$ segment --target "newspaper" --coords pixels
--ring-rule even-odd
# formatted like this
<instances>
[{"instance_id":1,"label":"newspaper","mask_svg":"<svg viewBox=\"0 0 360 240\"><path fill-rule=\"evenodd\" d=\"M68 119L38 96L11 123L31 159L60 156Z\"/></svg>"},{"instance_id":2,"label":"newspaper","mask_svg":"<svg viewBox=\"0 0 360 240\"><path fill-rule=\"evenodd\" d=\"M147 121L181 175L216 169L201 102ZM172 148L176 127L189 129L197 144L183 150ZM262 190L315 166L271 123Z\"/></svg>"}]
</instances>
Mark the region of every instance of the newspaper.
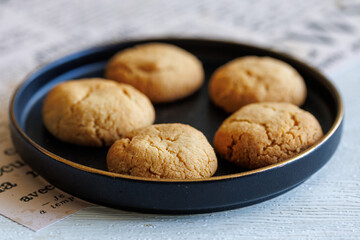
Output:
<instances>
[{"instance_id":1,"label":"newspaper","mask_svg":"<svg viewBox=\"0 0 360 240\"><path fill-rule=\"evenodd\" d=\"M51 184L47 182L35 172L24 162L19 157L10 142L1 142L0 149L2 155L0 169L0 213L21 224L33 230L38 230L86 207L92 205L61 191Z\"/></svg>"},{"instance_id":2,"label":"newspaper","mask_svg":"<svg viewBox=\"0 0 360 240\"><path fill-rule=\"evenodd\" d=\"M135 0L118 1L106 0L98 1L94 0L82 1L67 0L53 1L31 0L24 1L16 0L0 0L0 100L3 106L0 110L0 144L5 149L11 149L8 126L8 104L12 93L26 75L37 66L78 50L93 46L133 39L141 39L149 37L182 37L218 39L242 42L278 50L293 55L318 68L326 74L330 76L354 57L360 55L360 1L338 1L306 0L300 1L264 0L252 1L218 0L178 1L154 0L145 1ZM24 223L27 217L39 219L47 214L39 214L42 209L39 205L32 206L34 211L27 211L25 215L20 211L10 212L3 208L25 208L26 204L18 205L18 196L33 192L34 186L43 189L52 185L45 183L39 177L32 179L40 182L31 186L25 183L29 180L24 176L18 178L16 183L5 178L5 173L0 178L0 185L7 190L0 193L1 208L0 213L35 230L39 229L55 221L45 217L41 220ZM70 210L64 208L58 220L88 205L76 200L66 203ZM48 207L57 202L54 197L64 193L52 194L58 189L48 189L53 200L39 195L38 205L49 202ZM9 158L3 150L0 159L0 166L8 166ZM17 160L19 164L24 164L18 155L13 155L10 161ZM25 187L11 187L15 184ZM73 199L68 194L65 199ZM25 172L31 170L26 166Z\"/></svg>"}]
</instances>

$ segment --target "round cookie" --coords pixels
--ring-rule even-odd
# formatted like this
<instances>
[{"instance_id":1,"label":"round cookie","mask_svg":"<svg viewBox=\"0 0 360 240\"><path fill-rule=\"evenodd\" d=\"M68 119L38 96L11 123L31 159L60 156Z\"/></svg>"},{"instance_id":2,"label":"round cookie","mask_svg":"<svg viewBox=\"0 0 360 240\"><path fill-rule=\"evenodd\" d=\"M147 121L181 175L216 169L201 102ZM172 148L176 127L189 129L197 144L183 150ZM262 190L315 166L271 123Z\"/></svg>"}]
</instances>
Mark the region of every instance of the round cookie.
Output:
<instances>
[{"instance_id":1,"label":"round cookie","mask_svg":"<svg viewBox=\"0 0 360 240\"><path fill-rule=\"evenodd\" d=\"M316 118L310 113L301 109L294 105L289 103L254 103L246 106L237 111L224 121L216 133L214 139L214 147L221 157L236 164L242 168L253 169L280 162L293 156L308 148L319 140L323 135L321 127Z\"/></svg>"},{"instance_id":2,"label":"round cookie","mask_svg":"<svg viewBox=\"0 0 360 240\"><path fill-rule=\"evenodd\" d=\"M151 101L155 103L168 102L183 98L190 95L200 88L204 80L204 73L201 62L192 54L180 48L173 45L161 43L150 43L139 45L132 48L126 49L116 54L109 62L106 68L106 78L129 84L135 87L149 97Z\"/></svg>"},{"instance_id":3,"label":"round cookie","mask_svg":"<svg viewBox=\"0 0 360 240\"><path fill-rule=\"evenodd\" d=\"M46 97L43 104L42 115L44 125L54 136L63 141L80 145L93 146L108 146L121 137L125 133L132 130L152 124L155 118L155 111L149 99L143 94L129 85L103 79L94 78L94 79L73 80L61 83L53 88Z\"/></svg>"},{"instance_id":4,"label":"round cookie","mask_svg":"<svg viewBox=\"0 0 360 240\"><path fill-rule=\"evenodd\" d=\"M299 106L302 105L306 97L306 87L303 79L293 67L282 61L273 58L267 57L246 56L233 60L217 69L211 78L209 85L209 93L211 98L216 105L231 113L248 104L258 102L288 102Z\"/></svg>"},{"instance_id":5,"label":"round cookie","mask_svg":"<svg viewBox=\"0 0 360 240\"><path fill-rule=\"evenodd\" d=\"M216 154L204 135L199 131L189 125L179 124L157 124L135 130L124 135L122 139L116 141L109 150L107 156L107 164L109 171L119 173L137 176L153 178L180 179L190 179L210 177L214 174L217 168L217 161Z\"/></svg>"}]
</instances>

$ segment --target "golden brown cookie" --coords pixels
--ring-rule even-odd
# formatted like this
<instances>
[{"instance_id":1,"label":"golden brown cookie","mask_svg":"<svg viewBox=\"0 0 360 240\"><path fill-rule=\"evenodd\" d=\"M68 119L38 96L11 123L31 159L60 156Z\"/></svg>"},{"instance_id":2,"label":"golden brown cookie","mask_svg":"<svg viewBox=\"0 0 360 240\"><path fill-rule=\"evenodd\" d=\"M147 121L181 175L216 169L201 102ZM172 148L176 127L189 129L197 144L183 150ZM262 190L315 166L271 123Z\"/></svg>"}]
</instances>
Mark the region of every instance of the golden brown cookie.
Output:
<instances>
[{"instance_id":1,"label":"golden brown cookie","mask_svg":"<svg viewBox=\"0 0 360 240\"><path fill-rule=\"evenodd\" d=\"M64 82L53 88L45 98L42 111L43 122L47 129L56 137L63 141L80 145L93 146L108 146L121 137L125 133L132 130L152 124L155 118L155 111L149 99L143 94L131 86L104 79L95 78L89 79L75 80Z\"/></svg>"},{"instance_id":2,"label":"golden brown cookie","mask_svg":"<svg viewBox=\"0 0 360 240\"><path fill-rule=\"evenodd\" d=\"M209 90L210 96L214 103L226 111L231 113L248 104L258 102L288 102L299 106L302 105L306 97L306 87L303 79L293 67L282 61L268 57L247 56L235 59L217 69L211 78L209 85Z\"/></svg>"},{"instance_id":3,"label":"golden brown cookie","mask_svg":"<svg viewBox=\"0 0 360 240\"><path fill-rule=\"evenodd\" d=\"M106 78L129 84L135 87L149 97L152 102L157 103L173 101L190 95L200 88L204 80L204 73L201 62L192 54L180 48L173 45L161 43L149 43L147 44L139 45L132 48L126 49L116 54L109 62L106 68Z\"/></svg>"},{"instance_id":4,"label":"golden brown cookie","mask_svg":"<svg viewBox=\"0 0 360 240\"><path fill-rule=\"evenodd\" d=\"M246 106L237 111L224 121L216 133L214 140L214 147L221 157L236 164L242 168L253 169L280 162L293 156L308 148L319 140L323 135L321 127L316 118L310 113L301 109L294 105L289 103L254 103Z\"/></svg>"},{"instance_id":5,"label":"golden brown cookie","mask_svg":"<svg viewBox=\"0 0 360 240\"><path fill-rule=\"evenodd\" d=\"M204 135L199 131L189 125L179 124L158 124L142 128L125 134L123 138L115 142L108 151L107 160L108 171L136 176L154 178L177 179L190 179L210 177L214 174L217 168L217 159L214 151Z\"/></svg>"}]
</instances>

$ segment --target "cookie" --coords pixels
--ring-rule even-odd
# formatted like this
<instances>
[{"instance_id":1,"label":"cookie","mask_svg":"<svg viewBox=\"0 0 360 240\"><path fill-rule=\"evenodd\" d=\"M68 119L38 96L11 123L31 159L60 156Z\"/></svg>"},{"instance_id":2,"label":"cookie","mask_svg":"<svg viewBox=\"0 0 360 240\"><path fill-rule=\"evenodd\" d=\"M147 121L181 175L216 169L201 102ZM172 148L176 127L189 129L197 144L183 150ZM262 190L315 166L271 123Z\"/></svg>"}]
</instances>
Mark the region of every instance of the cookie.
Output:
<instances>
[{"instance_id":1,"label":"cookie","mask_svg":"<svg viewBox=\"0 0 360 240\"><path fill-rule=\"evenodd\" d=\"M285 62L269 57L246 56L233 60L216 70L210 79L209 88L209 93L212 100L216 105L231 113L248 104L258 102L287 102L292 103L298 106L302 105L306 97L306 87L303 79L295 69Z\"/></svg>"},{"instance_id":2,"label":"cookie","mask_svg":"<svg viewBox=\"0 0 360 240\"><path fill-rule=\"evenodd\" d=\"M316 143L323 135L321 127L316 118L310 113L301 109L294 105L289 103L254 103L246 106L234 113L224 121L216 133L214 139L214 147L221 157L243 168L249 169L253 169L280 162L291 157L292 157Z\"/></svg>"},{"instance_id":3,"label":"cookie","mask_svg":"<svg viewBox=\"0 0 360 240\"><path fill-rule=\"evenodd\" d=\"M135 87L149 97L152 102L158 103L174 101L190 95L200 88L204 80L204 73L201 62L192 54L180 48L173 45L161 43L148 43L124 50L115 55L109 62L106 68L106 78L129 84Z\"/></svg>"},{"instance_id":4,"label":"cookie","mask_svg":"<svg viewBox=\"0 0 360 240\"><path fill-rule=\"evenodd\" d=\"M158 124L138 129L126 134L122 139L116 141L109 150L107 156L107 164L109 171L118 173L151 178L180 179L189 179L204 178L212 176L215 172L217 168L217 159L214 151L204 135L199 131L189 125L179 124Z\"/></svg>"},{"instance_id":5,"label":"cookie","mask_svg":"<svg viewBox=\"0 0 360 240\"><path fill-rule=\"evenodd\" d=\"M61 83L52 89L45 98L43 105L42 114L43 122L48 131L56 137L63 141L80 145L93 146L108 146L121 137L125 133L132 130L152 124L155 118L155 111L149 99L143 94L131 86L104 79L95 78L91 79L73 80Z\"/></svg>"}]
</instances>

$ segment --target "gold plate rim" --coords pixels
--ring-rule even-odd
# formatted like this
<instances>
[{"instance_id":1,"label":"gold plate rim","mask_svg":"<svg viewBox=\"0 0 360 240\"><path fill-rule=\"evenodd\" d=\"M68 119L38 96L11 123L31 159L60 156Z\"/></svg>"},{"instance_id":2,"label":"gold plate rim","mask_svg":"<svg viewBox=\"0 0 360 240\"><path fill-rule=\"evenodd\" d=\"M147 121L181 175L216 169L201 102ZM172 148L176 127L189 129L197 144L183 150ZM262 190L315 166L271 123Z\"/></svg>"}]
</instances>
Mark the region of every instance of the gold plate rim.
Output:
<instances>
[{"instance_id":1,"label":"gold plate rim","mask_svg":"<svg viewBox=\"0 0 360 240\"><path fill-rule=\"evenodd\" d=\"M190 41L204 41L222 44L232 44L247 47L256 48L265 51L274 53L297 62L309 69L321 77L321 81L329 87L329 91L334 95L339 106L336 118L329 131L323 136L321 140L309 148L297 155L281 162L257 169L231 174L198 179L160 179L140 177L116 173L111 172L94 168L73 162L67 159L61 157L47 150L36 143L22 130L15 116L14 109L15 100L20 89L34 73L54 62L55 61L49 61L41 65L26 75L13 94L10 104L10 121L21 136L30 144L39 151L51 158L62 163L72 167L89 173L101 175L113 178L151 182L162 182L169 183L173 182L178 183L183 182L187 183L196 182L201 182L208 181L206 182L225 180L247 176L259 173L280 167L296 161L308 155L327 141L336 131L342 123L344 112L342 99L339 92L331 81L316 69L297 59L284 53L232 41L228 41L212 39L194 39L188 38L184 39L176 38L165 38L163 39L150 39L119 42L115 44L138 42L159 41L164 41L175 40L179 41L183 40ZM77 52L78 53L84 52L95 48L97 46ZM59 61L74 54L70 54L58 59ZM99 47L105 47L113 44L106 44Z\"/></svg>"}]
</instances>

